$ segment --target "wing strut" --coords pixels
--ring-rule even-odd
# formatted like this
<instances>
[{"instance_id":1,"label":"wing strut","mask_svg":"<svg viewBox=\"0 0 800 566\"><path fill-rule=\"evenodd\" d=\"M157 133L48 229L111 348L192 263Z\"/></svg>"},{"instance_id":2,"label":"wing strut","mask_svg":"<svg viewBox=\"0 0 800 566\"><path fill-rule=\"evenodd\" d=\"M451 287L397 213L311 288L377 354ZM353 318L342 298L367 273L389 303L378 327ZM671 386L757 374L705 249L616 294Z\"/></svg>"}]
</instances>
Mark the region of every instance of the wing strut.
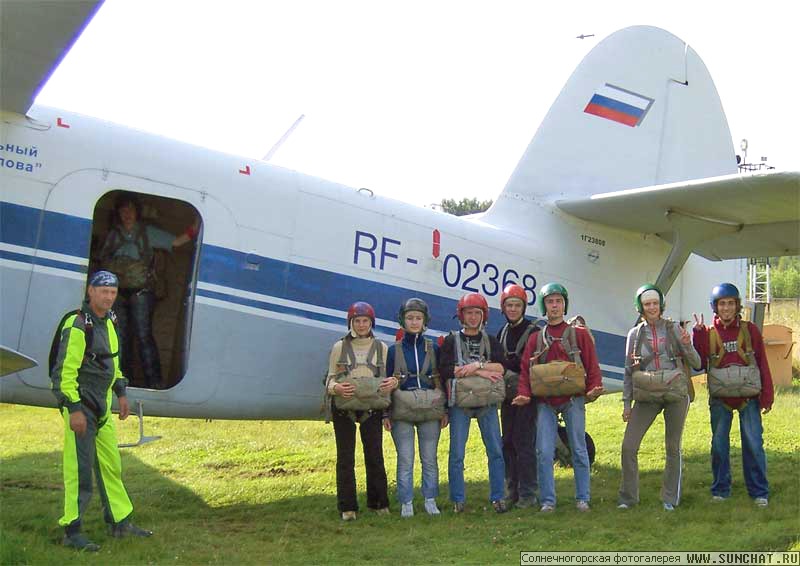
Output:
<instances>
[{"instance_id":1,"label":"wing strut","mask_svg":"<svg viewBox=\"0 0 800 566\"><path fill-rule=\"evenodd\" d=\"M705 217L675 210L671 210L666 213L666 217L673 229L673 247L663 266L655 284L660 288L665 295L670 289L692 251L702 242L713 239L720 236L737 232L742 229L742 225L723 220Z\"/></svg>"}]
</instances>

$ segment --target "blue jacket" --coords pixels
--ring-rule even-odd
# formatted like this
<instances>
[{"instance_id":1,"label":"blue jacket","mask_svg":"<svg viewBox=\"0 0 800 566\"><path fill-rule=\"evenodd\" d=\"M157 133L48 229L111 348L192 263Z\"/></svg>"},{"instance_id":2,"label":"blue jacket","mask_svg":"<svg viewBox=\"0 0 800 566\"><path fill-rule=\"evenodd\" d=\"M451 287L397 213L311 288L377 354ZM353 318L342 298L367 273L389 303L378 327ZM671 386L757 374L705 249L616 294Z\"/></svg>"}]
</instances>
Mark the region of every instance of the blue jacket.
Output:
<instances>
[{"instance_id":1,"label":"blue jacket","mask_svg":"<svg viewBox=\"0 0 800 566\"><path fill-rule=\"evenodd\" d=\"M424 364L425 354L425 335L405 333L401 343L404 357L410 375L418 374ZM410 377L400 384L400 390L429 389L434 389L433 380L419 379L415 377ZM397 342L389 347L387 358L387 375L394 375ZM433 352L436 359L430 361L430 366L424 375L431 377L435 371L439 358L439 348L436 340L428 338L432 341Z\"/></svg>"}]
</instances>

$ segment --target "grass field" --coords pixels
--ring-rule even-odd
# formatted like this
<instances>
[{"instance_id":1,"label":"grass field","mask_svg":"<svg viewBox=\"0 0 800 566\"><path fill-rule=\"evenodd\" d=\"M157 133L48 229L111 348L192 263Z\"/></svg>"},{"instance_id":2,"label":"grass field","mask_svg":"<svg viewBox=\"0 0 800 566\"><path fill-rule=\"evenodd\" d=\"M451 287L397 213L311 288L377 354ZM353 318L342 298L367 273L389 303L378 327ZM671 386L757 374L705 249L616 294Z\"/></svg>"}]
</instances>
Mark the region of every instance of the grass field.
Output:
<instances>
[{"instance_id":1,"label":"grass field","mask_svg":"<svg viewBox=\"0 0 800 566\"><path fill-rule=\"evenodd\" d=\"M55 410L0 404L0 564L72 563L175 564L396 563L519 563L520 550L783 550L800 548L800 402L800 388L779 391L773 412L765 417L765 441L768 455L771 496L769 509L756 509L742 486L739 433L732 434L733 498L721 504L710 503L709 422L706 394L701 386L689 416L684 437L684 497L681 507L671 515L661 510L659 492L663 462L663 422L659 419L646 437L640 455L642 505L627 512L614 509L619 479L619 455L623 428L620 395L604 397L587 408L587 426L599 447L592 473L593 512L580 515L571 504L573 490L571 469L556 469L559 506L555 514L544 516L527 509L496 515L488 505L485 457L475 425L468 447L466 467L468 512L454 516L447 505L447 432L440 443L441 494L439 500L444 512L439 518L419 514L411 519L400 519L396 502L391 517L379 517L364 511L354 523L341 523L336 512L334 468L335 458L332 428L317 422L234 422L149 418L147 433L164 435L162 440L139 448L123 450L124 480L136 507L136 522L157 532L150 540L111 540L104 532L98 499L94 497L84 530L103 547L97 555L83 555L62 547L57 522L62 504L61 467L61 421ZM391 438L385 434L385 453L393 498L395 459ZM134 418L120 425L121 440L133 440L137 431ZM358 465L359 488L363 495L363 465Z\"/></svg>"}]
</instances>

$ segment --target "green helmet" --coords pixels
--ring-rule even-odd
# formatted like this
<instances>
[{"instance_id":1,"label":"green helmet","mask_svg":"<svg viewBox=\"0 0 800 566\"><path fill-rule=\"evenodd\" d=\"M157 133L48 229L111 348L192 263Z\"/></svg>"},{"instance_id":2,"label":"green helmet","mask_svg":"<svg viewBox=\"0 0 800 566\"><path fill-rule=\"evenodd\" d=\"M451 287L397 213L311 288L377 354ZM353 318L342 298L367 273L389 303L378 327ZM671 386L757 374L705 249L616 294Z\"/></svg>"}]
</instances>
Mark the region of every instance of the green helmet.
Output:
<instances>
[{"instance_id":1,"label":"green helmet","mask_svg":"<svg viewBox=\"0 0 800 566\"><path fill-rule=\"evenodd\" d=\"M659 303L662 316L665 308L665 301L664 296L662 292L659 288L652 284L645 284L637 289L635 296L635 308L639 314L643 314L643 308L641 300L641 295L645 292L651 290L656 291L659 297Z\"/></svg>"},{"instance_id":2,"label":"green helmet","mask_svg":"<svg viewBox=\"0 0 800 566\"><path fill-rule=\"evenodd\" d=\"M567 314L569 299L568 298L568 293L565 287L558 283L548 283L541 288L539 292L539 299L540 309L544 317L547 314L545 305L544 304L544 300L547 296L555 294L561 295L564 299L565 304L564 315Z\"/></svg>"}]
</instances>

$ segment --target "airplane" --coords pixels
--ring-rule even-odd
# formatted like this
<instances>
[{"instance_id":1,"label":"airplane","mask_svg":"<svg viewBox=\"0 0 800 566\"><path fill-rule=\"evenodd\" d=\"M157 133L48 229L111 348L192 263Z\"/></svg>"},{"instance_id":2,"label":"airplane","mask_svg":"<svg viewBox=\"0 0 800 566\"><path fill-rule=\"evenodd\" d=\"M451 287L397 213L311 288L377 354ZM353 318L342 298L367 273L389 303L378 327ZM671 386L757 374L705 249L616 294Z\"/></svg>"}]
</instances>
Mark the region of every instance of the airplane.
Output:
<instances>
[{"instance_id":1,"label":"airplane","mask_svg":"<svg viewBox=\"0 0 800 566\"><path fill-rule=\"evenodd\" d=\"M582 39L581 40L595 36L595 34L579 34L581 35L575 37L578 39Z\"/></svg>"},{"instance_id":2,"label":"airplane","mask_svg":"<svg viewBox=\"0 0 800 566\"><path fill-rule=\"evenodd\" d=\"M59 109L34 105L35 95L101 4L93 0L56 3L3 2L0 149L0 310L0 341L11 358L15 350L41 364L0 378L0 402L55 407L45 364L54 330L63 313L80 305L115 198L122 191L138 194L146 211L145 218L175 232L200 217L201 231L194 245L175 251L168 262L169 295L157 307L154 327L164 363L165 384L156 389L144 388L133 374L128 394L140 415L232 419L321 419L322 380L330 346L345 333L345 310L356 300L368 301L377 309L377 337L394 341L396 311L403 300L417 295L429 303L432 313L428 334L439 337L454 328L455 304L465 292L482 292L490 301L489 331L496 331L503 321L498 298L505 284L517 281L529 294L528 316L536 316L536 289L554 280L569 288L569 315L581 313L593 331L606 390L621 391L626 333L636 320L632 295L643 282L654 282L667 292L667 315L682 322L708 309L708 291L719 281L732 281L744 289L745 257L799 254L800 171L738 175L731 136L720 100L706 66L688 44L662 29L636 25L602 39L578 66L555 101L498 198L487 212L463 218L379 196L369 189L344 186L256 160L221 153Z\"/></svg>"}]
</instances>

